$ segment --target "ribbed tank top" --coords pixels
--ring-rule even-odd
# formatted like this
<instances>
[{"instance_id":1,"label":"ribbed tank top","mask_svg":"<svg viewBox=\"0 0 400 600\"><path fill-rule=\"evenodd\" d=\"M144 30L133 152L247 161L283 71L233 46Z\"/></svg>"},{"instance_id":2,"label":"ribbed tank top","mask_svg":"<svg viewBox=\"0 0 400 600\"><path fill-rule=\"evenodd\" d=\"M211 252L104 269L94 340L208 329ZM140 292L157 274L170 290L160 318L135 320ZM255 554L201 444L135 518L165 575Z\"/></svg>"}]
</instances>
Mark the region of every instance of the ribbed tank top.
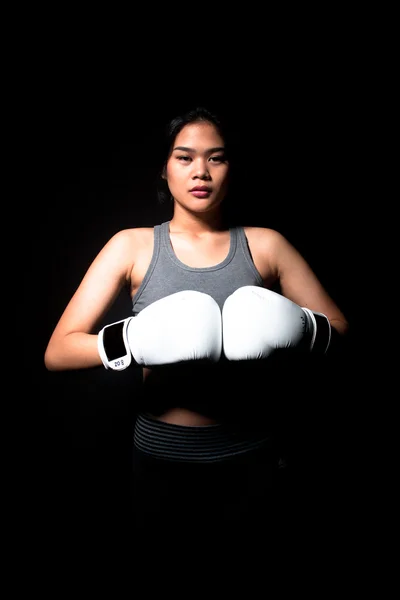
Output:
<instances>
[{"instance_id":1,"label":"ribbed tank top","mask_svg":"<svg viewBox=\"0 0 400 600\"><path fill-rule=\"evenodd\" d=\"M169 235L169 220L154 227L154 242L152 258L141 284L132 300L133 305L132 311L135 316L147 306L160 299L176 292L187 290L199 291L208 294L215 299L221 309L227 297L240 287L247 285L263 286L263 281L253 262L248 246L243 227L233 227L229 229L230 235L230 245L228 253L223 261L213 266L207 267L191 267L180 261L174 252Z\"/></svg>"}]
</instances>

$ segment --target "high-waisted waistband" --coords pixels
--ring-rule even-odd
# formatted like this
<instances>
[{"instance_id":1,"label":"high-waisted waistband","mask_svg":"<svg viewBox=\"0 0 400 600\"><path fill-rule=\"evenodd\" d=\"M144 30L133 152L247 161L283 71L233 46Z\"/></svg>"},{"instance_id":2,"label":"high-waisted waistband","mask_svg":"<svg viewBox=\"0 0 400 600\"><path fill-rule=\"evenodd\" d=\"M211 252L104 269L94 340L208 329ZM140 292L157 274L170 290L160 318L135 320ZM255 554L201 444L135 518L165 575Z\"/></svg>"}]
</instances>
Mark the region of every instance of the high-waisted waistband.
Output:
<instances>
[{"instance_id":1,"label":"high-waisted waistband","mask_svg":"<svg viewBox=\"0 0 400 600\"><path fill-rule=\"evenodd\" d=\"M168 460L181 461L204 462L223 460L261 447L267 444L269 438L265 433L236 430L227 425L219 424L200 426L186 426L162 422L142 413L137 416L134 432L134 444L137 449L154 457Z\"/></svg>"}]
</instances>

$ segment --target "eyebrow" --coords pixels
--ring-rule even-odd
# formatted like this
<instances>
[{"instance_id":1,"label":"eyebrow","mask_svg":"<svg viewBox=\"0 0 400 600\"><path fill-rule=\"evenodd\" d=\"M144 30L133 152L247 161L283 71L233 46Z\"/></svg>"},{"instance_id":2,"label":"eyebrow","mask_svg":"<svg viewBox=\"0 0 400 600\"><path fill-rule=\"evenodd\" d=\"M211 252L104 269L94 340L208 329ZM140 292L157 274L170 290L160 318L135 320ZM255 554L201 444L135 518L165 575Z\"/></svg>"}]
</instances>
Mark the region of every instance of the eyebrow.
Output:
<instances>
[{"instance_id":1,"label":"eyebrow","mask_svg":"<svg viewBox=\"0 0 400 600\"><path fill-rule=\"evenodd\" d=\"M178 147L173 148L173 151L177 150L184 151L189 153L193 153L197 151L193 148L181 146L176 146ZM225 147L221 146L222 147L217 147L208 149L207 152L211 153L221 151L225 151Z\"/></svg>"}]
</instances>

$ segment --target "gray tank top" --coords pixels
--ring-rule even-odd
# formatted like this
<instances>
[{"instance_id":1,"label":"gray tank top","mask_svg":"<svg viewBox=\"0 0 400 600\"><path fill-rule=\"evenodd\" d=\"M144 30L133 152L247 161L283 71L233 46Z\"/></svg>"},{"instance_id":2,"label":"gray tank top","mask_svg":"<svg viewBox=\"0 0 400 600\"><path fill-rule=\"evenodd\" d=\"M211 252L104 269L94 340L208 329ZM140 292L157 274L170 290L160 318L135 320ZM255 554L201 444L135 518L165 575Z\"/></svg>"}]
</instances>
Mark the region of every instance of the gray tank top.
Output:
<instances>
[{"instance_id":1,"label":"gray tank top","mask_svg":"<svg viewBox=\"0 0 400 600\"><path fill-rule=\"evenodd\" d=\"M208 294L215 299L221 309L227 297L240 287L247 285L253 285L263 287L263 281L252 260L243 227L230 228L230 247L226 258L220 263L210 267L195 268L186 265L178 259L173 250L169 235L169 221L168 221L154 227L154 242L152 259L142 282L132 300L133 304L132 310L135 315L152 303L162 298L179 291L190 290L198 291Z\"/></svg>"}]
</instances>

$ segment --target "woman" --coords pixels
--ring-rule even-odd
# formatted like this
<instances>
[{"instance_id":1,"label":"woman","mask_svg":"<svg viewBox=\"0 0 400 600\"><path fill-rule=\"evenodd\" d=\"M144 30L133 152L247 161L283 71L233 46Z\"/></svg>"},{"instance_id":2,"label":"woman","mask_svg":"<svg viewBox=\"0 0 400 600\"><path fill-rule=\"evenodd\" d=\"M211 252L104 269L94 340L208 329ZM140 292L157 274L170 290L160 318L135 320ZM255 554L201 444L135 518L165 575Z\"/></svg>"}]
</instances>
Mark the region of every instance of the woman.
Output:
<instances>
[{"instance_id":1,"label":"woman","mask_svg":"<svg viewBox=\"0 0 400 600\"><path fill-rule=\"evenodd\" d=\"M273 389L278 378L282 389L282 375L289 380L300 369L304 374L310 367L311 356L329 356L348 333L348 321L301 254L278 231L263 227L230 227L223 210L233 189L233 154L221 120L204 108L198 108L172 120L167 131L167 151L161 175L162 182L173 203L172 219L154 227L125 229L115 234L97 255L55 327L45 353L45 366L52 371L83 369L104 366L109 369L141 368L143 373L143 393L131 399L137 406L133 458L134 521L138 529L187 527L190 522L198 527L218 525L271 528L271 512L282 498L284 462L279 449L282 427L282 406L289 403ZM99 325L124 287L130 291L133 315L99 330Z\"/></svg>"}]
</instances>

